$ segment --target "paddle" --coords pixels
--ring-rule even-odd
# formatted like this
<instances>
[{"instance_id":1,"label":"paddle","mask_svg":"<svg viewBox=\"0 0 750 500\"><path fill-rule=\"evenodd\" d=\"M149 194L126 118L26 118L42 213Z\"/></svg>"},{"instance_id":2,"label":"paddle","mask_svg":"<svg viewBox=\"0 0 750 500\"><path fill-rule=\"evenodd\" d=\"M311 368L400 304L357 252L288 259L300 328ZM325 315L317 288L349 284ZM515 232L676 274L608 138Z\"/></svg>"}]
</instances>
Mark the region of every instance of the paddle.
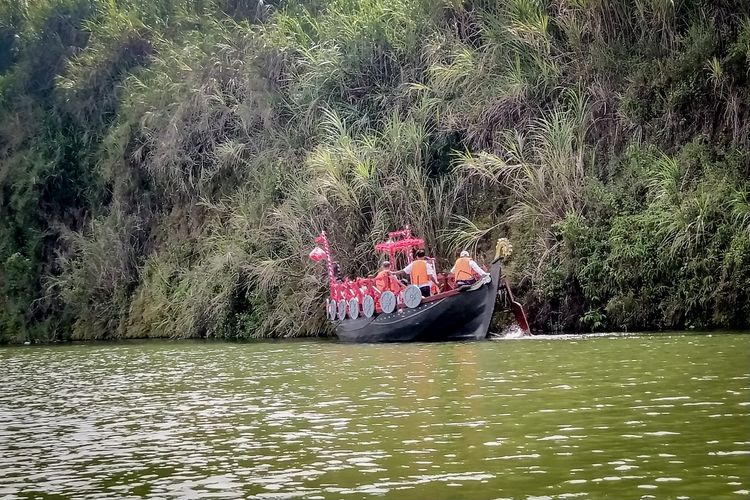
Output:
<instances>
[{"instance_id":1,"label":"paddle","mask_svg":"<svg viewBox=\"0 0 750 500\"><path fill-rule=\"evenodd\" d=\"M516 301L511 290L510 284L507 278L503 276L503 282L505 286L513 313L515 317L516 321L521 329L525 332L531 334L530 330L525 312L521 304Z\"/></svg>"}]
</instances>

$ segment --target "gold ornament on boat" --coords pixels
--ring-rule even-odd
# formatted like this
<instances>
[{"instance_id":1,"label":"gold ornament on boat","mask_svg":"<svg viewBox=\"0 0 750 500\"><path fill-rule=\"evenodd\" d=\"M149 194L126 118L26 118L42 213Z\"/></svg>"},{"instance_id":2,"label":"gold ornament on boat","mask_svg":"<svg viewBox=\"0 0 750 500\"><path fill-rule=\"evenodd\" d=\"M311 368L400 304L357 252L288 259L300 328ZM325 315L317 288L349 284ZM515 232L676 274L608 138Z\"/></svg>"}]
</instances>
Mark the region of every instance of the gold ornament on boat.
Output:
<instances>
[{"instance_id":1,"label":"gold ornament on boat","mask_svg":"<svg viewBox=\"0 0 750 500\"><path fill-rule=\"evenodd\" d=\"M512 253L513 247L510 241L506 238L500 238L497 242L496 247L495 260L502 258L507 259Z\"/></svg>"}]
</instances>

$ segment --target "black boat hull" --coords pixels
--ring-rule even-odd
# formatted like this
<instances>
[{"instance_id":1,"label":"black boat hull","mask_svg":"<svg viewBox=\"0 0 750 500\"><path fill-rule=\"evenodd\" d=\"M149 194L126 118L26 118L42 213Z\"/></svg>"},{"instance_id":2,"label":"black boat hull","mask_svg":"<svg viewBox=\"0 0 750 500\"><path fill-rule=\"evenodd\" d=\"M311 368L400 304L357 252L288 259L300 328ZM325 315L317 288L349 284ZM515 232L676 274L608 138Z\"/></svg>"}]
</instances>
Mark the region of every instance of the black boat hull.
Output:
<instances>
[{"instance_id":1,"label":"black boat hull","mask_svg":"<svg viewBox=\"0 0 750 500\"><path fill-rule=\"evenodd\" d=\"M499 258L492 265L490 269L491 282L475 290L467 290L454 295L437 300L423 303L414 309L404 308L389 314L382 313L371 318L346 319L336 323L336 333L340 340L347 342L400 342L423 341L478 340L486 338L494 309L500 280L501 266Z\"/></svg>"}]
</instances>

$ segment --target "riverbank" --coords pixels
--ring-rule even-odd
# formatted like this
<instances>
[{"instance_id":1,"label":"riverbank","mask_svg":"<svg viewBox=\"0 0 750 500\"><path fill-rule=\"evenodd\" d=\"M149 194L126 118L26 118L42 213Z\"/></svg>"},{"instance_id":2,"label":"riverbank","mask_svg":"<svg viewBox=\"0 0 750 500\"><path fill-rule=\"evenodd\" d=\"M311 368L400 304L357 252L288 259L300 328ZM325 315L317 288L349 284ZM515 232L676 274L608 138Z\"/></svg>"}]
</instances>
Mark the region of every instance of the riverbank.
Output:
<instances>
[{"instance_id":1,"label":"riverbank","mask_svg":"<svg viewBox=\"0 0 750 500\"><path fill-rule=\"evenodd\" d=\"M524 334L519 328L510 328L504 331L496 333L490 332L487 339L479 342L487 342L509 340L536 340L573 341L602 338L612 338L627 337L634 338L704 336L709 337L727 335L750 335L750 330L696 330L682 331L678 330L664 331L610 332L562 332L550 333L540 332L532 334ZM63 341L33 342L29 341L7 344L0 344L0 347L7 346L53 346L76 345L95 345L110 346L125 345L143 342L165 342L178 344L183 343L240 345L245 344L265 343L276 344L303 344L309 342L334 343L341 343L334 334L328 336L306 337L268 337L245 339L200 338L177 338L173 339L162 337L107 339L93 340L69 340ZM404 343L394 345L410 345Z\"/></svg>"}]
</instances>

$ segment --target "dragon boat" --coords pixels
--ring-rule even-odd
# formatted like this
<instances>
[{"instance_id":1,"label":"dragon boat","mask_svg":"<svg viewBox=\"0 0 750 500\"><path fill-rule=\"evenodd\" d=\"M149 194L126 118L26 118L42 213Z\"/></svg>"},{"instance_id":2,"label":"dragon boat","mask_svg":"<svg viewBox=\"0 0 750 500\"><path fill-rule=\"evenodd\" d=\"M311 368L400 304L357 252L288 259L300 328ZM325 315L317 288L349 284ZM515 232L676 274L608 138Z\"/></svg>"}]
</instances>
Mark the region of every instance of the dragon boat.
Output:
<instances>
[{"instance_id":1,"label":"dragon boat","mask_svg":"<svg viewBox=\"0 0 750 500\"><path fill-rule=\"evenodd\" d=\"M514 299L508 280L502 276L502 261L510 255L512 247L506 238L498 240L494 257L489 267L489 276L471 285L453 287L451 276L444 273L440 276L441 288L433 287L432 296L424 297L416 285L405 285L394 278L395 285L383 291L375 287L375 277L362 277L354 279L339 278L326 233L322 232L316 239L317 245L310 254L311 260L326 262L330 291L326 304L326 312L340 340L347 342L388 342L478 340L486 338L499 295L509 304L518 325L525 332L530 332L523 307ZM375 251L387 255L393 265L412 263L415 249L424 248L424 240L412 236L410 228L389 233L387 241L375 245Z\"/></svg>"}]
</instances>

